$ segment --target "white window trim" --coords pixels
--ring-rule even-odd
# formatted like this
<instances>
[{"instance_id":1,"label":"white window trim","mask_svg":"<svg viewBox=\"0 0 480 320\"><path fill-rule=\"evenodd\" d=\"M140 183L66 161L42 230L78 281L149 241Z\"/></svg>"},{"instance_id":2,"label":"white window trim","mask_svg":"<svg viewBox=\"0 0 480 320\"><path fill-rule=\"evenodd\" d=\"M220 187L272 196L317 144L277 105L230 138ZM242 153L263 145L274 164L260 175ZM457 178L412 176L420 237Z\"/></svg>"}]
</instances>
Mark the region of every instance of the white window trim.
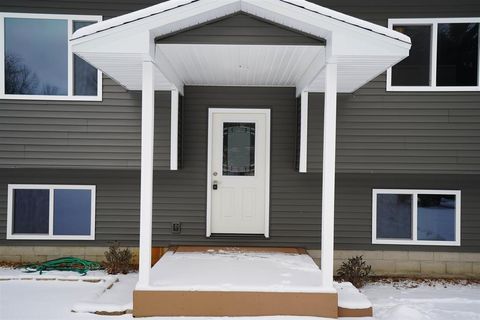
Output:
<instances>
[{"instance_id":1,"label":"white window trim","mask_svg":"<svg viewBox=\"0 0 480 320\"><path fill-rule=\"evenodd\" d=\"M97 73L97 96L78 96L74 95L73 53L71 46L70 39L73 33L73 21L89 21L98 22L103 20L102 16L94 15L75 15L53 14L38 14L20 13L0 12L0 99L17 100L36 100L69 101L102 101L103 97L102 88L102 74L99 69ZM4 74L5 68L4 63L5 59L4 34L4 18L19 18L42 19L58 19L67 20L68 26L68 91L67 95L62 96L56 95L35 95L7 94L5 92L5 78Z\"/></svg>"},{"instance_id":2,"label":"white window trim","mask_svg":"<svg viewBox=\"0 0 480 320\"><path fill-rule=\"evenodd\" d=\"M8 184L7 205L7 234L6 236L8 240L77 240L95 240L95 214L96 192L96 185L59 185L27 184ZM90 235L86 236L78 235L53 235L54 197L53 191L57 189L91 190L91 216ZM49 222L49 234L13 234L13 191L16 189L41 189L50 191Z\"/></svg>"},{"instance_id":3,"label":"white window trim","mask_svg":"<svg viewBox=\"0 0 480 320\"><path fill-rule=\"evenodd\" d=\"M387 69L386 91L428 92L453 92L480 91L480 36L479 39L479 48L478 67L477 78L478 76L477 86L436 86L437 49L438 43L437 39L438 33L438 23L476 23L480 24L480 18L476 17L477 18L419 18L397 19L388 19L388 28L392 30L394 25L428 25L432 26L430 62L430 78L431 84L428 86L392 86L392 68Z\"/></svg>"},{"instance_id":4,"label":"white window trim","mask_svg":"<svg viewBox=\"0 0 480 320\"><path fill-rule=\"evenodd\" d=\"M461 246L461 190L436 190L414 189L373 189L372 196L372 244L405 245L415 245L438 246ZM417 240L417 220L418 216L417 204L418 194L426 194L455 195L456 202L455 209L455 241L441 241ZM412 239L387 239L377 238L376 232L377 228L377 194L407 194L412 195Z\"/></svg>"}]
</instances>

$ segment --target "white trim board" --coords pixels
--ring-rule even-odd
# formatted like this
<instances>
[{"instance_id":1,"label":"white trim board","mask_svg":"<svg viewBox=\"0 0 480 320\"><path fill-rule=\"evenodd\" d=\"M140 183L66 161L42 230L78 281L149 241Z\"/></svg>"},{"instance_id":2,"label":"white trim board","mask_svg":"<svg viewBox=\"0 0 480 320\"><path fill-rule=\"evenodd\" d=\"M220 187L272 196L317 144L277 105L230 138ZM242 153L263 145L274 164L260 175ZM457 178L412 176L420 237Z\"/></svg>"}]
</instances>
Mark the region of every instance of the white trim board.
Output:
<instances>
[{"instance_id":1,"label":"white trim board","mask_svg":"<svg viewBox=\"0 0 480 320\"><path fill-rule=\"evenodd\" d=\"M307 173L307 168L308 136L308 100L309 102L308 95L309 95L308 91L302 91L300 98L301 107L300 114L300 144L299 149L300 147L299 154L299 173Z\"/></svg>"},{"instance_id":2,"label":"white trim board","mask_svg":"<svg viewBox=\"0 0 480 320\"><path fill-rule=\"evenodd\" d=\"M8 184L7 203L7 231L6 236L7 240L95 240L96 193L96 185L59 185L37 184ZM54 210L54 190L60 190L58 189L81 190L89 190L91 193L91 202L90 235L54 235L53 232ZM34 189L49 190L49 234L13 234L13 191L17 189Z\"/></svg>"},{"instance_id":3,"label":"white trim board","mask_svg":"<svg viewBox=\"0 0 480 320\"><path fill-rule=\"evenodd\" d=\"M477 86L437 86L437 68L438 34L438 24L445 23L478 23L480 28L480 17L473 17L469 18L417 18L395 19L388 19L388 28L393 30L394 25L421 26L431 26L431 41L430 64L430 85L426 86L392 86L392 68L387 69L386 91L399 92L403 91L408 92L467 92L480 91L480 36L479 38L478 53L477 62L478 60L477 81Z\"/></svg>"},{"instance_id":4,"label":"white trim board","mask_svg":"<svg viewBox=\"0 0 480 320\"><path fill-rule=\"evenodd\" d=\"M178 170L178 137L179 131L178 133L179 111L179 94L178 90L174 89L175 90L171 90L171 115L170 124L171 128L170 133L170 170Z\"/></svg>"},{"instance_id":5,"label":"white trim board","mask_svg":"<svg viewBox=\"0 0 480 320\"><path fill-rule=\"evenodd\" d=\"M91 96L74 95L74 61L71 42L69 40L73 33L73 21L82 21L99 22L103 20L102 16L94 15L77 15L55 14L14 13L12 12L0 12L0 99L11 100L37 100L60 101L102 101L103 97L103 76L100 70L97 71L97 96ZM5 18L41 19L50 19L67 20L67 46L68 50L67 65L67 95L36 95L8 94L5 93L5 78L4 74L5 70L5 28L4 26Z\"/></svg>"},{"instance_id":6,"label":"white trim board","mask_svg":"<svg viewBox=\"0 0 480 320\"><path fill-rule=\"evenodd\" d=\"M461 246L461 190L439 190L417 189L372 189L372 244L404 245L414 245L437 246ZM417 233L418 214L417 205L418 194L447 195L455 195L455 241L418 240ZM379 239L376 234L377 230L377 194L403 194L412 195L412 239Z\"/></svg>"},{"instance_id":7,"label":"white trim board","mask_svg":"<svg viewBox=\"0 0 480 320\"><path fill-rule=\"evenodd\" d=\"M209 108L208 113L208 141L207 146L208 150L207 159L207 197L206 220L206 236L209 237L212 235L211 229L212 209L212 168L211 161L212 163L213 123L213 113L230 113L253 114L264 114L266 117L265 125L266 137L266 145L265 156L266 160L265 169L265 227L264 234L265 238L269 238L270 212L270 154L271 142L270 144L271 136L271 113L270 109L226 108Z\"/></svg>"}]
</instances>

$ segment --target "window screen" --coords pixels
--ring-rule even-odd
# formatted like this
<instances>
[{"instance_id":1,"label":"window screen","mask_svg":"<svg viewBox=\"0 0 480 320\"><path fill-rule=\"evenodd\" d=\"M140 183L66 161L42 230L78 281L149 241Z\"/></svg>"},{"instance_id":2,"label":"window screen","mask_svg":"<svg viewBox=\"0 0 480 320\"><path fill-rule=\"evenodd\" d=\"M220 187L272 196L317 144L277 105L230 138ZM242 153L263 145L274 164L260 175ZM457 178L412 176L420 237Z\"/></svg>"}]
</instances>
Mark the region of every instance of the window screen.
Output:
<instances>
[{"instance_id":1,"label":"window screen","mask_svg":"<svg viewBox=\"0 0 480 320\"><path fill-rule=\"evenodd\" d=\"M418 197L418 240L425 240L454 241L455 239L455 214L456 202L455 195L419 194Z\"/></svg>"},{"instance_id":2,"label":"window screen","mask_svg":"<svg viewBox=\"0 0 480 320\"><path fill-rule=\"evenodd\" d=\"M54 191L54 214L53 235L90 235L91 219L91 190L77 190L62 189Z\"/></svg>"}]
</instances>

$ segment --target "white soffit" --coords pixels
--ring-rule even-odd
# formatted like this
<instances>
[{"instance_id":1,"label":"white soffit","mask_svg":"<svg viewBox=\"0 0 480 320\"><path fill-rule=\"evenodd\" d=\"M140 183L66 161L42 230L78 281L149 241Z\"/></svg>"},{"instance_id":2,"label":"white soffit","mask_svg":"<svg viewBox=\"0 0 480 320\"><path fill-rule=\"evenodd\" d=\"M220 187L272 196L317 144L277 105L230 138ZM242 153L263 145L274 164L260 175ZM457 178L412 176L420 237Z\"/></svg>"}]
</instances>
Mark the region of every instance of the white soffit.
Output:
<instances>
[{"instance_id":1,"label":"white soffit","mask_svg":"<svg viewBox=\"0 0 480 320\"><path fill-rule=\"evenodd\" d=\"M227 64L216 66L212 72L234 72L235 76L225 74L216 78L216 82L209 82L205 68L211 62L203 60L196 60L210 53L212 49L197 45L190 47L194 52L184 52L178 47L159 47L153 45L154 38L183 30L239 12L243 12L314 36L326 39L327 45L325 55L328 62L338 63L338 92L352 92L407 56L410 48L410 38L392 30L333 11L306 1L296 0L172 0L154 6L95 24L81 29L72 36L73 51L129 89L138 90L141 86L141 61L156 57L155 50L161 50L171 63L171 67L178 73L175 77L185 84L226 85L253 85L297 85L297 92L304 89L314 92L324 90L323 81L322 64L312 64L318 71L315 78L301 81L294 73L290 78L282 72L286 67L283 61L292 63L294 59L302 56L307 60L299 62L300 67L312 62L310 54L319 48L305 49L303 53L295 52L291 46L272 48L268 46L259 46L265 50L261 53L247 46L235 52L252 55L245 57L236 56L238 61L231 61L232 65L247 59L248 65L259 65L259 59L276 51L284 55L284 59L274 59L268 63L277 70L264 70L265 74L260 74L262 69L249 69L242 74L238 69L230 70ZM174 86L157 69L156 90L169 90ZM232 47L223 46L214 53L219 60L225 63L231 56ZM301 89L298 82L292 84L291 81L300 81ZM160 66L164 61L156 60ZM274 66L273 61L281 63ZM256 55L257 61L252 60ZM205 82L199 81L203 77Z\"/></svg>"},{"instance_id":2,"label":"white soffit","mask_svg":"<svg viewBox=\"0 0 480 320\"><path fill-rule=\"evenodd\" d=\"M284 46L242 45L209 45L187 44L157 44L157 53L161 53L173 67L179 77L184 81L185 85L236 86L271 86L294 87L312 63L315 58L325 59L325 46Z\"/></svg>"}]
</instances>

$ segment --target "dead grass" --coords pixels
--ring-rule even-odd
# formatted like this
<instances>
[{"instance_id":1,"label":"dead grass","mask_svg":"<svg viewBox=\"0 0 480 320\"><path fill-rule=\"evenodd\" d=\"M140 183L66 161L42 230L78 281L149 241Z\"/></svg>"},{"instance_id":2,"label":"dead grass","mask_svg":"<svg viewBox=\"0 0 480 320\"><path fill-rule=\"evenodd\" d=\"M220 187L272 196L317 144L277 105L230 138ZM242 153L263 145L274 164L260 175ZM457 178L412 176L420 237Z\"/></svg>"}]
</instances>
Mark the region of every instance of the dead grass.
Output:
<instances>
[{"instance_id":1,"label":"dead grass","mask_svg":"<svg viewBox=\"0 0 480 320\"><path fill-rule=\"evenodd\" d=\"M433 277L425 278L427 277L414 276L394 277L372 276L369 281L369 283L391 284L396 287L403 288L415 288L421 285L424 285L434 287L446 287L449 285L458 285L462 286L471 285L480 285L480 279L476 278L469 278L465 279L457 278Z\"/></svg>"},{"instance_id":2,"label":"dead grass","mask_svg":"<svg viewBox=\"0 0 480 320\"><path fill-rule=\"evenodd\" d=\"M7 268L18 268L26 264L27 263L14 262L4 261L0 261L0 267Z\"/></svg>"}]
</instances>

